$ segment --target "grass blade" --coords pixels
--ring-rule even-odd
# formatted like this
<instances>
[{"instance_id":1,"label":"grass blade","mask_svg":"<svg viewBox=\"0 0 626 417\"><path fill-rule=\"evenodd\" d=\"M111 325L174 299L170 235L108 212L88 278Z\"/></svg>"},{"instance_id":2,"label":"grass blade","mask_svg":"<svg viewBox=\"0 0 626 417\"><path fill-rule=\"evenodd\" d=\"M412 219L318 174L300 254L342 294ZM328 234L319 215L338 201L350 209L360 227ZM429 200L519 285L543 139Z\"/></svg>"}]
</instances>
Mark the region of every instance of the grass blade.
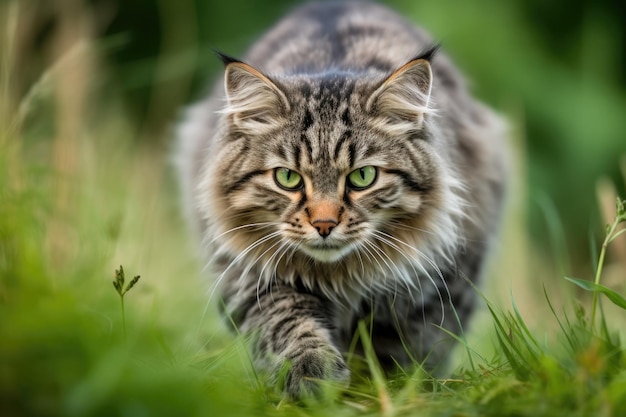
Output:
<instances>
[{"instance_id":1,"label":"grass blade","mask_svg":"<svg viewBox=\"0 0 626 417\"><path fill-rule=\"evenodd\" d=\"M502 351L517 377L521 380L527 380L529 373L529 367L523 363L524 357L522 353L513 341L514 330L510 325L508 332L492 306L488 305L488 308L491 313L496 329L496 334L500 347Z\"/></svg>"},{"instance_id":2,"label":"grass blade","mask_svg":"<svg viewBox=\"0 0 626 417\"><path fill-rule=\"evenodd\" d=\"M586 280L569 277L565 277L566 280L570 282L587 291L595 293L601 293L605 295L609 300L622 309L626 310L626 298L625 298L615 291L609 288L599 284Z\"/></svg>"},{"instance_id":3,"label":"grass blade","mask_svg":"<svg viewBox=\"0 0 626 417\"><path fill-rule=\"evenodd\" d=\"M364 322L360 321L358 324L358 330L363 348L368 367L373 379L374 385L376 389L380 406L382 416L393 415L393 405L391 401L391 397L387 389L384 376L377 359L371 340L371 336Z\"/></svg>"},{"instance_id":4,"label":"grass blade","mask_svg":"<svg viewBox=\"0 0 626 417\"><path fill-rule=\"evenodd\" d=\"M581 346L574 334L571 330L571 324L568 319L568 324L569 328L566 328L556 312L544 285L544 295L547 302L550 310L553 316L556 320L562 333L566 339L573 352L574 352Z\"/></svg>"}]
</instances>

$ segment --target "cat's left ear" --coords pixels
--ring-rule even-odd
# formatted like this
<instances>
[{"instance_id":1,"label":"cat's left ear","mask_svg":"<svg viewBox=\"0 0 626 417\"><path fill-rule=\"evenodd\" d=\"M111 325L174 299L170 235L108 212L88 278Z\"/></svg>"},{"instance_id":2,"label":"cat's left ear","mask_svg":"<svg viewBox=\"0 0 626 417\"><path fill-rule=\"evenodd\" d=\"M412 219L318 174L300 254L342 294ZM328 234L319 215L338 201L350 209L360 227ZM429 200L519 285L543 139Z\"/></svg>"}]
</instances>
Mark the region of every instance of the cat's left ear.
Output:
<instances>
[{"instance_id":1,"label":"cat's left ear","mask_svg":"<svg viewBox=\"0 0 626 417\"><path fill-rule=\"evenodd\" d=\"M223 112L232 116L232 121L236 128L248 133L255 134L265 133L281 125L281 121L289 110L289 103L285 95L275 83L255 68L245 63L222 55L225 66L225 88L228 104Z\"/></svg>"},{"instance_id":2,"label":"cat's left ear","mask_svg":"<svg viewBox=\"0 0 626 417\"><path fill-rule=\"evenodd\" d=\"M366 104L366 111L370 112L377 120L379 127L393 134L400 134L420 129L423 123L424 115L434 111L429 107L432 85L432 72L429 59L417 58L408 62L393 73L372 93Z\"/></svg>"}]
</instances>

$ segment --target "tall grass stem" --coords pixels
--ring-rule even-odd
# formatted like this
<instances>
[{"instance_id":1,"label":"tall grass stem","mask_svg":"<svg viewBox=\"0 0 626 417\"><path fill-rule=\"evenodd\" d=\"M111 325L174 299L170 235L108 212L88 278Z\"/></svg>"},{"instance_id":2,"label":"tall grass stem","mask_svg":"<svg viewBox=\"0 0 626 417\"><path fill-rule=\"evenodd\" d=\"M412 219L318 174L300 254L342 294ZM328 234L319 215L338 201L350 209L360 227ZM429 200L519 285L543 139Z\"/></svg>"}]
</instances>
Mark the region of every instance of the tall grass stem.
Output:
<instances>
[{"instance_id":1,"label":"tall grass stem","mask_svg":"<svg viewBox=\"0 0 626 417\"><path fill-rule=\"evenodd\" d=\"M122 322L124 343L125 342L127 341L127 333L125 315L125 311L124 296L120 294L121 310Z\"/></svg>"},{"instance_id":2,"label":"tall grass stem","mask_svg":"<svg viewBox=\"0 0 626 417\"><path fill-rule=\"evenodd\" d=\"M600 279L602 274L604 262L608 245L614 238L622 234L623 230L616 233L615 232L622 219L618 212L613 222L607 229L606 235L601 247L600 255L599 255L594 282L596 285L600 285ZM598 292L594 290L593 296L591 321L592 325L595 323L597 307L598 303Z\"/></svg>"}]
</instances>

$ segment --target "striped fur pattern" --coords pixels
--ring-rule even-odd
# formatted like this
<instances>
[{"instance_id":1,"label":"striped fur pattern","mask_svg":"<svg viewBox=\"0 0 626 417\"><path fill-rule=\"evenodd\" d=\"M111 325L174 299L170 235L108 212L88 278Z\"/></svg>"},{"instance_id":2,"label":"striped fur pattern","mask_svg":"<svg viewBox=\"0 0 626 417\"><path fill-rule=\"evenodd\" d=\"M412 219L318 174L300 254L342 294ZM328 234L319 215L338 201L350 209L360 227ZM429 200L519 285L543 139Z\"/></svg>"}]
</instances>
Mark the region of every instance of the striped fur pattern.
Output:
<instances>
[{"instance_id":1,"label":"striped fur pattern","mask_svg":"<svg viewBox=\"0 0 626 417\"><path fill-rule=\"evenodd\" d=\"M201 239L215 278L214 291L223 299L224 313L244 333L253 336L252 350L258 367L268 371L292 398L316 392L318 380L349 381L349 372L343 359L360 319L370 323L374 346L381 363L390 368L422 363L432 371L442 367L453 342L440 327L458 333L473 311L475 295L467 279L478 283L488 248L497 227L506 177L503 125L496 115L471 97L460 74L426 33L380 5L356 1L310 3L293 11L260 39L242 61L224 56L225 77L212 94L189 109L179 131L178 163L185 202L193 227Z\"/></svg>"}]
</instances>

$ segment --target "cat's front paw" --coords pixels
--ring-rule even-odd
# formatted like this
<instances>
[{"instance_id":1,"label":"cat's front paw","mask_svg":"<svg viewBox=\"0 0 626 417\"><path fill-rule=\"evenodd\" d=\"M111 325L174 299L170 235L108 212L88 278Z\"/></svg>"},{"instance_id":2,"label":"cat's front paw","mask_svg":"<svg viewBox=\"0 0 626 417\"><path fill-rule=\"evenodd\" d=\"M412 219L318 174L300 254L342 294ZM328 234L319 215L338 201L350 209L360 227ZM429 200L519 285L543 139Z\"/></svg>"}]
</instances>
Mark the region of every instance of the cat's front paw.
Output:
<instances>
[{"instance_id":1,"label":"cat's front paw","mask_svg":"<svg viewBox=\"0 0 626 417\"><path fill-rule=\"evenodd\" d=\"M288 360L286 373L283 382L283 390L291 399L299 399L307 397L318 397L323 393L322 385L325 380L347 386L350 379L350 373L343 358L338 352L333 349L316 348L302 351Z\"/></svg>"}]
</instances>

